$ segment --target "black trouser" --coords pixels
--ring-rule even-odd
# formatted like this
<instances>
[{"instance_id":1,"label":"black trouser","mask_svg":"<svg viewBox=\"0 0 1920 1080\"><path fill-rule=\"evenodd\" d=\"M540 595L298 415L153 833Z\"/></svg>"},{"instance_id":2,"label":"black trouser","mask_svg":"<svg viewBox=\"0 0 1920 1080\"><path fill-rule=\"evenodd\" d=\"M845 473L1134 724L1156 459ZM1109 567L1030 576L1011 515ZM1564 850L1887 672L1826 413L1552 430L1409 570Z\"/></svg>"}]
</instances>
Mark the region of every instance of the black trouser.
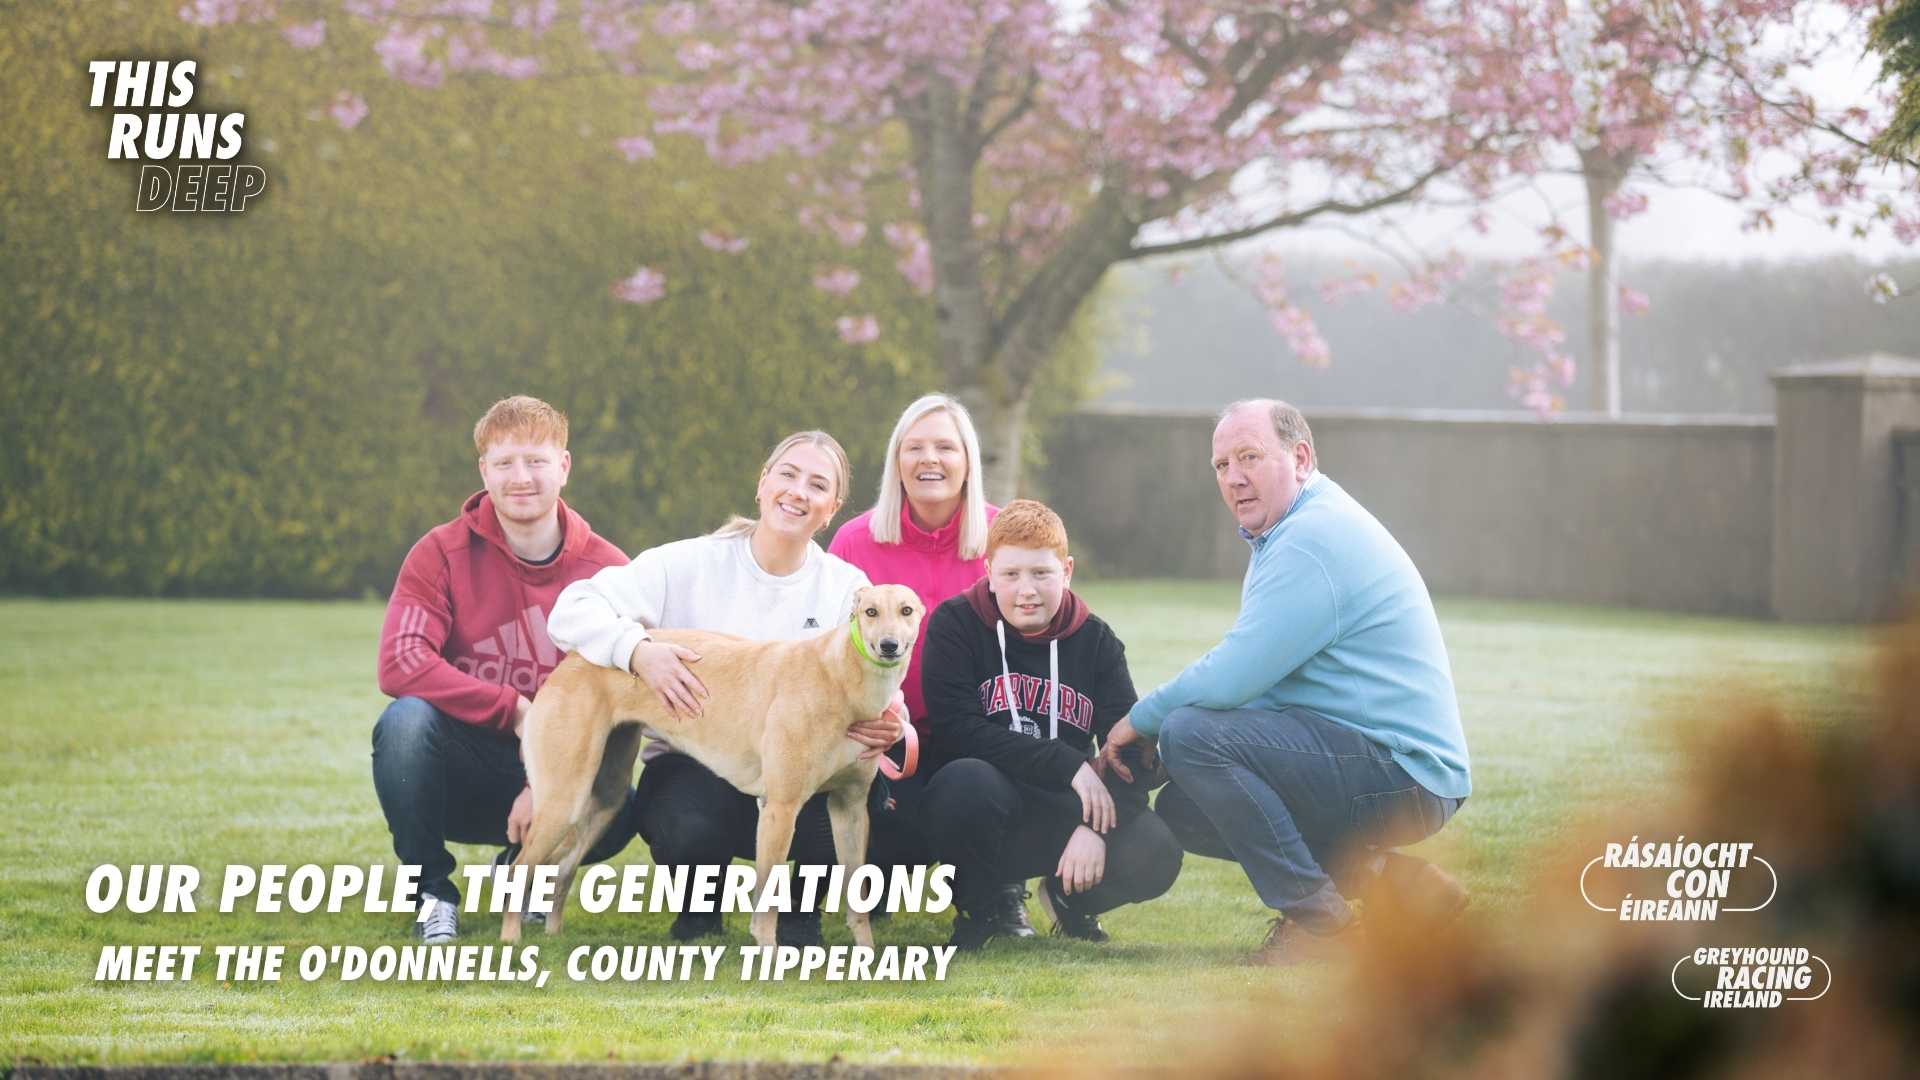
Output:
<instances>
[{"instance_id":1,"label":"black trouser","mask_svg":"<svg viewBox=\"0 0 1920 1080\"><path fill-rule=\"evenodd\" d=\"M395 699L380 716L372 732L372 770L376 790L400 863L421 865L420 892L458 905L461 894L452 879L456 863L446 846L448 841L479 844L505 844L508 813L527 781L514 738L453 719L418 697ZM634 833L634 801L631 797L584 858L588 861L602 861L621 851Z\"/></svg>"},{"instance_id":2,"label":"black trouser","mask_svg":"<svg viewBox=\"0 0 1920 1080\"><path fill-rule=\"evenodd\" d=\"M632 803L639 833L650 848L654 864L680 867L723 866L736 858L756 858L759 799L738 790L689 755L674 752L658 756L643 766ZM869 843L866 861L882 866L915 865L931 861L914 825L916 796L925 783L917 777L891 783L877 776L869 800ZM824 793L807 800L798 815L787 858L805 864L834 864L837 860Z\"/></svg>"},{"instance_id":3,"label":"black trouser","mask_svg":"<svg viewBox=\"0 0 1920 1080\"><path fill-rule=\"evenodd\" d=\"M1066 844L1082 820L1082 802L1074 791L1048 791L1012 780L996 766L976 758L963 758L944 765L929 781L924 799L924 819L934 855L956 867L955 903L962 911L981 912L1001 885L1054 874ZM1161 896L1171 887L1182 865L1181 847L1165 823L1149 809L1105 833L1106 857L1102 882L1072 899L1074 910L1094 914Z\"/></svg>"}]
</instances>

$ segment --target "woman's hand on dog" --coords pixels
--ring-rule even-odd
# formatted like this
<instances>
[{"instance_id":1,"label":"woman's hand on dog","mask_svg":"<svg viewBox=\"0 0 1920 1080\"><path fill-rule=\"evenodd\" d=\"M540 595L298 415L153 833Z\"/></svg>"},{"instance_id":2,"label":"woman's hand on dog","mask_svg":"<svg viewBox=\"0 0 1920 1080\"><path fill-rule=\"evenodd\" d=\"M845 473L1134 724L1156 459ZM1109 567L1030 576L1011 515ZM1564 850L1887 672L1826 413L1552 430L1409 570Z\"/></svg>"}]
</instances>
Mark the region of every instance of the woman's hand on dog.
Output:
<instances>
[{"instance_id":1,"label":"woman's hand on dog","mask_svg":"<svg viewBox=\"0 0 1920 1080\"><path fill-rule=\"evenodd\" d=\"M708 694L706 687L686 666L700 660L699 654L683 646L643 639L634 649L629 661L629 670L658 694L669 711L677 719L690 719L699 717Z\"/></svg>"},{"instance_id":2,"label":"woman's hand on dog","mask_svg":"<svg viewBox=\"0 0 1920 1080\"><path fill-rule=\"evenodd\" d=\"M907 712L902 692L896 691L891 701L877 718L858 722L849 726L847 735L867 748L860 755L858 760L870 760L878 757L904 736L904 728L907 722Z\"/></svg>"},{"instance_id":3,"label":"woman's hand on dog","mask_svg":"<svg viewBox=\"0 0 1920 1080\"><path fill-rule=\"evenodd\" d=\"M1071 787L1081 800L1083 808L1082 824L1098 833L1106 833L1117 821L1117 812L1111 794L1100 776L1090 762L1081 765L1072 778Z\"/></svg>"}]
</instances>

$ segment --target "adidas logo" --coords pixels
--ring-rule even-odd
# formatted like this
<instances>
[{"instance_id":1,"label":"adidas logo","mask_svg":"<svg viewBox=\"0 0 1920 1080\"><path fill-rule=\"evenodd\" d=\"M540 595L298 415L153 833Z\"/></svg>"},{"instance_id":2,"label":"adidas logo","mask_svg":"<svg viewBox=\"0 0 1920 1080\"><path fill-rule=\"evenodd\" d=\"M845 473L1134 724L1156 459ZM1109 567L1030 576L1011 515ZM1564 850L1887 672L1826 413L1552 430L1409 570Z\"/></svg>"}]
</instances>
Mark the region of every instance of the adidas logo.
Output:
<instances>
[{"instance_id":1,"label":"adidas logo","mask_svg":"<svg viewBox=\"0 0 1920 1080\"><path fill-rule=\"evenodd\" d=\"M472 650L475 656L451 658L455 667L477 679L511 686L519 692L530 697L536 693L546 674L558 664L561 656L549 638L545 614L540 607L529 605L515 620L500 625L492 637L473 643Z\"/></svg>"},{"instance_id":2,"label":"adidas logo","mask_svg":"<svg viewBox=\"0 0 1920 1080\"><path fill-rule=\"evenodd\" d=\"M803 629L818 629L820 628L816 618L812 617L808 617L803 625Z\"/></svg>"}]
</instances>

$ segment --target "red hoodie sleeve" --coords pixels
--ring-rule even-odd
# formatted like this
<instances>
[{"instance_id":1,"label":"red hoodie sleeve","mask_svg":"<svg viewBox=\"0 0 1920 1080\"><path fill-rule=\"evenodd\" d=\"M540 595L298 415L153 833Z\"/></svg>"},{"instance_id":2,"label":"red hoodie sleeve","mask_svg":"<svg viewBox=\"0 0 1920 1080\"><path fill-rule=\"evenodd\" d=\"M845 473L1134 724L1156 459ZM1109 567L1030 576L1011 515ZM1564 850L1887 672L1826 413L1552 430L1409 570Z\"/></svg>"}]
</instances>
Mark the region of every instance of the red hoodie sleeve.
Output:
<instances>
[{"instance_id":1,"label":"red hoodie sleeve","mask_svg":"<svg viewBox=\"0 0 1920 1080\"><path fill-rule=\"evenodd\" d=\"M510 733L518 693L507 685L479 680L458 670L440 654L452 626L452 607L447 585L448 572L445 558L429 534L414 545L404 561L387 608L380 641L378 675L380 691L392 697L412 696L421 698L457 720Z\"/></svg>"}]
</instances>

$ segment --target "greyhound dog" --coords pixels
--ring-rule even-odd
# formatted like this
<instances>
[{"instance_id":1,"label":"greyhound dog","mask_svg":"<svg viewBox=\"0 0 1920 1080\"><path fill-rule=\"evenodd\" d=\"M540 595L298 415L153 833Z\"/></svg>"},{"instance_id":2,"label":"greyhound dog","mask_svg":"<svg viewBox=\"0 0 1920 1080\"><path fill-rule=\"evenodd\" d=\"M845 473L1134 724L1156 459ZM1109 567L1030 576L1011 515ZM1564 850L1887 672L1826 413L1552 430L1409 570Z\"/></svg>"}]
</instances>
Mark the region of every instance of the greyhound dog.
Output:
<instances>
[{"instance_id":1,"label":"greyhound dog","mask_svg":"<svg viewBox=\"0 0 1920 1080\"><path fill-rule=\"evenodd\" d=\"M879 762L859 759L863 746L847 737L849 724L879 716L900 689L924 613L916 593L902 585L880 585L858 589L847 625L791 641L752 641L723 634L685 630L652 632L653 640L686 646L700 654L699 674L710 695L699 718L676 717L650 687L626 671L594 665L574 653L564 659L536 695L523 734L523 756L533 800L532 819L515 865L558 865L556 907L546 920L549 934L560 931L567 892L583 855L616 814L627 795L643 730L658 734L745 793L762 797L756 840L757 887L764 891L772 866L785 861L801 806L819 790L825 792L838 862L849 875L864 859L869 829L867 798ZM774 945L776 914L756 907L750 930L760 945ZM847 908L847 922L858 944L873 945L868 916ZM502 940L519 941L521 915L508 911L502 920Z\"/></svg>"}]
</instances>

